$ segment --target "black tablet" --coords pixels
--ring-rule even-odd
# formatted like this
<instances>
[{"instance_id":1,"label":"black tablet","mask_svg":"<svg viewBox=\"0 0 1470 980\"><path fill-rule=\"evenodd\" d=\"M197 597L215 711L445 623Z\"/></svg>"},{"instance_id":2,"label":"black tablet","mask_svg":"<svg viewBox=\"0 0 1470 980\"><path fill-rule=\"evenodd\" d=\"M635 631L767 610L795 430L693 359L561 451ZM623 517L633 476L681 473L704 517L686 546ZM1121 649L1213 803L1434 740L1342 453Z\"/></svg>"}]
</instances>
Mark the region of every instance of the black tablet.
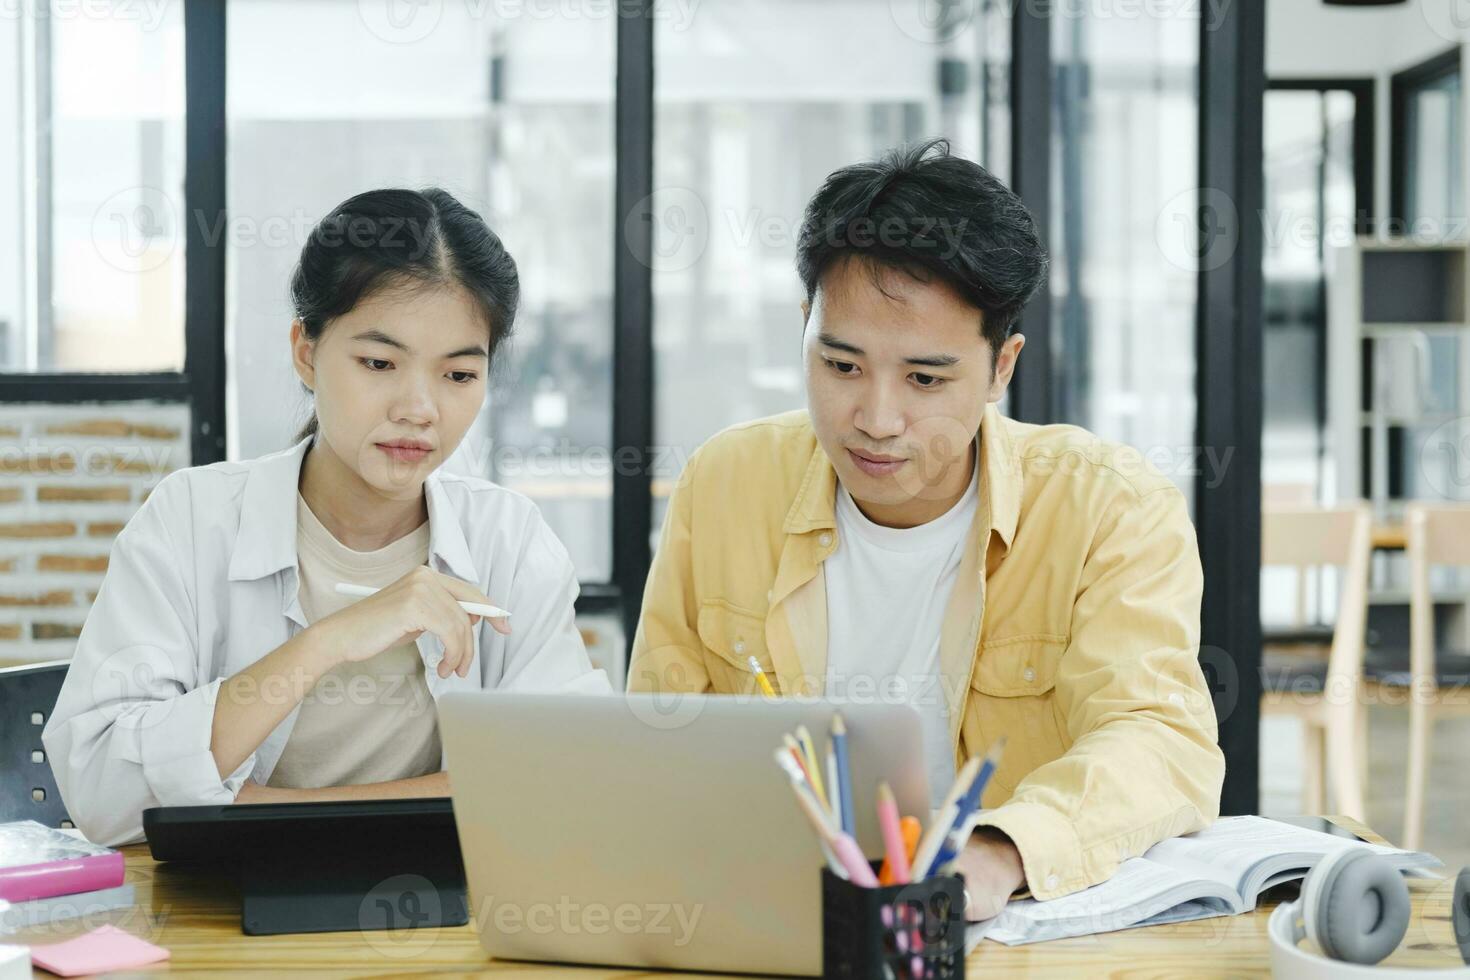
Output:
<instances>
[{"instance_id":1,"label":"black tablet","mask_svg":"<svg viewBox=\"0 0 1470 980\"><path fill-rule=\"evenodd\" d=\"M143 828L154 860L187 865L212 865L238 872L242 903L241 926L248 935L412 928L461 925L468 921L468 904L459 839L449 797L320 803L248 804L149 808L143 812Z\"/></svg>"},{"instance_id":2,"label":"black tablet","mask_svg":"<svg viewBox=\"0 0 1470 980\"><path fill-rule=\"evenodd\" d=\"M384 841L416 837L439 838L458 855L459 845L450 797L308 803L275 803L164 807L143 810L143 828L154 860L217 864L235 864L263 847L274 851L296 847L348 847L381 845Z\"/></svg>"}]
</instances>

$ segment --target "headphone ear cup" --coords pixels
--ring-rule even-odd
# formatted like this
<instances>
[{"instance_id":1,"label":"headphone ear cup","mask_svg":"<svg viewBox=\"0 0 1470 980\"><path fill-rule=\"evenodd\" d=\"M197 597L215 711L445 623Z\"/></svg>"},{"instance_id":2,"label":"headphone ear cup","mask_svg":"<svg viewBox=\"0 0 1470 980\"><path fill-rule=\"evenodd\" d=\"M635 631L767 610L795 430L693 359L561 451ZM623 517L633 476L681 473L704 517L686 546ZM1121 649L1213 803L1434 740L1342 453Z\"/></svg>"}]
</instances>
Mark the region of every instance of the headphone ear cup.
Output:
<instances>
[{"instance_id":1,"label":"headphone ear cup","mask_svg":"<svg viewBox=\"0 0 1470 980\"><path fill-rule=\"evenodd\" d=\"M1408 889L1400 873L1380 857L1369 852L1354 849L1337 860L1325 862L1318 870L1326 873L1316 882L1314 900L1304 912L1313 926L1314 939L1327 956L1345 962L1366 965L1379 963L1400 944L1407 930L1411 907Z\"/></svg>"},{"instance_id":2,"label":"headphone ear cup","mask_svg":"<svg viewBox=\"0 0 1470 980\"><path fill-rule=\"evenodd\" d=\"M1451 916L1454 930L1454 935L1464 962L1470 966L1470 865L1458 872L1453 893L1453 907Z\"/></svg>"}]
</instances>

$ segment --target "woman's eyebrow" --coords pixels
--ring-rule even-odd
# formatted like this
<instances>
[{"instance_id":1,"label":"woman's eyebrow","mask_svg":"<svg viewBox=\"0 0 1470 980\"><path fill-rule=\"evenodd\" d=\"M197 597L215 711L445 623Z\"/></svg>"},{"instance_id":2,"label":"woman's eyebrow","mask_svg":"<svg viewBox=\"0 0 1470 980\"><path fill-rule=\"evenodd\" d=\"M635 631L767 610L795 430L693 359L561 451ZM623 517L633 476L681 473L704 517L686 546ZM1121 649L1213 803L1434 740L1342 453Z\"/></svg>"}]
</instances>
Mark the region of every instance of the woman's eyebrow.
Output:
<instances>
[{"instance_id":1,"label":"woman's eyebrow","mask_svg":"<svg viewBox=\"0 0 1470 980\"><path fill-rule=\"evenodd\" d=\"M378 329L370 329L354 336L353 339L381 343L407 352L411 350L408 346Z\"/></svg>"},{"instance_id":2,"label":"woman's eyebrow","mask_svg":"<svg viewBox=\"0 0 1470 980\"><path fill-rule=\"evenodd\" d=\"M381 343L403 351L411 353L412 349L400 341L377 329L371 329L355 335L352 339ZM488 357L488 352L484 345L471 345L453 351L444 355L445 359L450 359L465 356L479 356Z\"/></svg>"}]
</instances>

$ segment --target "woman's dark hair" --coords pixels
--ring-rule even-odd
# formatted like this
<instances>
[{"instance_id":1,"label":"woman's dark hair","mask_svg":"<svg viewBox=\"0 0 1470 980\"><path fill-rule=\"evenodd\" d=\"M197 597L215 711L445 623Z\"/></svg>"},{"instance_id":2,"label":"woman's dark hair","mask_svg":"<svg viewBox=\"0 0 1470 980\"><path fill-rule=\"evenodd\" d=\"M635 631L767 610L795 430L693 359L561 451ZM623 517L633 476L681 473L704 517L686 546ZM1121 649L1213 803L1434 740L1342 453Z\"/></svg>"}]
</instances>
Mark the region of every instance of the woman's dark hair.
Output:
<instances>
[{"instance_id":1,"label":"woman's dark hair","mask_svg":"<svg viewBox=\"0 0 1470 980\"><path fill-rule=\"evenodd\" d=\"M824 274L835 262L858 256L868 262L881 289L881 269L896 267L924 283L939 278L982 312L981 333L997 351L1028 300L1044 278L1048 260L1032 217L1015 193L977 163L951 155L948 140L937 139L888 151L879 161L851 165L831 173L807 206L797 246L797 268L810 303Z\"/></svg>"},{"instance_id":2,"label":"woman's dark hair","mask_svg":"<svg viewBox=\"0 0 1470 980\"><path fill-rule=\"evenodd\" d=\"M461 286L471 295L484 313L490 334L488 350L492 359L499 344L512 333L519 297L518 267L500 240L477 213L440 188L422 190L384 189L360 193L341 204L314 226L291 278L290 290L295 316L302 321L305 335L315 342L333 319L344 315L375 290L407 285ZM295 441L317 432L317 420L314 412Z\"/></svg>"}]
</instances>

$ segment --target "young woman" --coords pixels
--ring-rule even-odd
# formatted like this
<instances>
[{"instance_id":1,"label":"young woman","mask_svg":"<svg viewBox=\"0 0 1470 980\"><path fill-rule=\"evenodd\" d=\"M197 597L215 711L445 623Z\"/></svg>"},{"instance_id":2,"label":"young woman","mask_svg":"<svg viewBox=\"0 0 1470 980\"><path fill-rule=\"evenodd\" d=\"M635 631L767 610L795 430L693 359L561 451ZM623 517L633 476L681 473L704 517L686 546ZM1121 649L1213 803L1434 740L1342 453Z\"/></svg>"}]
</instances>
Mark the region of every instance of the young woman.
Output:
<instances>
[{"instance_id":1,"label":"young woman","mask_svg":"<svg viewBox=\"0 0 1470 980\"><path fill-rule=\"evenodd\" d=\"M448 795L434 701L456 688L609 691L606 676L591 666L573 618L577 579L567 553L529 500L489 482L439 472L481 408L493 353L511 331L519 295L516 264L480 217L443 191L376 190L345 201L312 231L292 280L291 351L296 372L314 397L314 416L293 448L257 459L184 469L164 478L115 540L107 574L85 624L43 741L73 822L95 843L119 844L140 838L142 810L151 806ZM494 604L511 615L483 623L458 602ZM338 584L380 589L366 599L340 594Z\"/></svg>"}]
</instances>

